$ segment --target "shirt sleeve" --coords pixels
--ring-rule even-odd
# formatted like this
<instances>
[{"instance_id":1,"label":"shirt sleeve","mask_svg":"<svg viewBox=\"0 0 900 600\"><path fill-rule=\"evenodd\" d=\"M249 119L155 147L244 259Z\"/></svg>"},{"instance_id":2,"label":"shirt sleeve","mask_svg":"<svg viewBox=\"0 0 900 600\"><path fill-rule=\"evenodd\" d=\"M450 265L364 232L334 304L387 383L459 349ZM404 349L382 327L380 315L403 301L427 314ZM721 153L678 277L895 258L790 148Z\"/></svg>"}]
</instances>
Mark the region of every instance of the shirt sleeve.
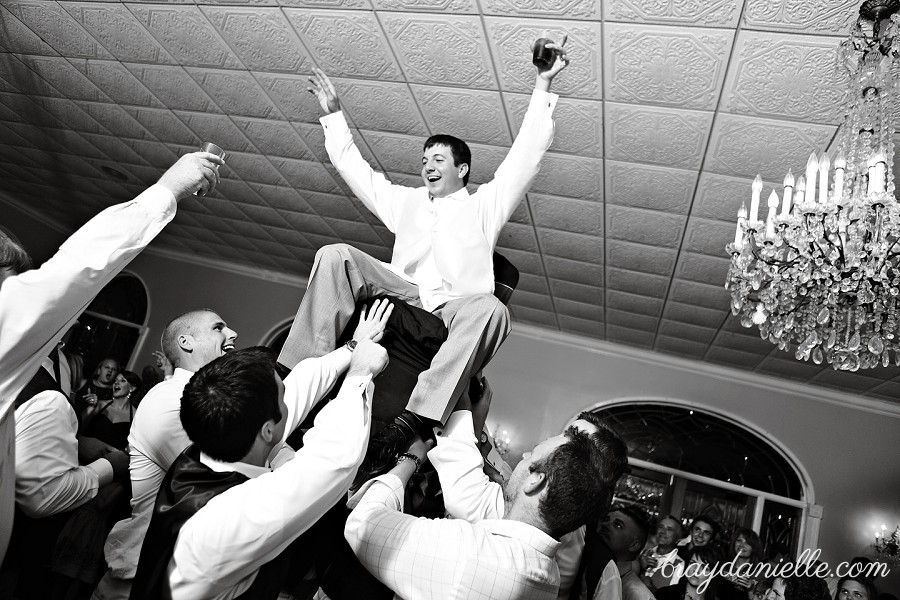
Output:
<instances>
[{"instance_id":1,"label":"shirt sleeve","mask_svg":"<svg viewBox=\"0 0 900 600\"><path fill-rule=\"evenodd\" d=\"M283 442L290 435L309 413L312 408L329 392L340 374L346 370L350 363L351 353L347 348L343 347L321 357L308 358L298 363L284 381L285 390L284 401L288 408L287 422Z\"/></svg>"},{"instance_id":2,"label":"shirt sleeve","mask_svg":"<svg viewBox=\"0 0 900 600\"><path fill-rule=\"evenodd\" d=\"M97 494L99 486L99 473L91 466L78 466L76 433L77 425L75 414L65 397L54 391L46 391L38 394L15 410L16 432L16 451L15 472L16 501L25 514L33 518L47 517L76 507L88 501ZM96 465L100 469L108 465L107 461L99 460Z\"/></svg>"},{"instance_id":3,"label":"shirt sleeve","mask_svg":"<svg viewBox=\"0 0 900 600\"><path fill-rule=\"evenodd\" d=\"M42 360L104 285L109 281L154 238L175 215L176 199L165 186L154 185L132 201L108 208L93 218L67 240L55 255L40 267L6 279L0 289L0 372L0 415L6 414L16 395L35 373Z\"/></svg>"},{"instance_id":4,"label":"shirt sleeve","mask_svg":"<svg viewBox=\"0 0 900 600\"><path fill-rule=\"evenodd\" d=\"M593 600L622 600L622 582L618 570L614 561L609 561L602 572L600 581L594 594Z\"/></svg>"},{"instance_id":5,"label":"shirt sleeve","mask_svg":"<svg viewBox=\"0 0 900 600\"><path fill-rule=\"evenodd\" d=\"M509 152L495 173L493 180L480 186L475 194L483 223L484 231L493 232L494 238L488 241L495 244L500 231L530 188L539 171L541 162L553 139L554 127L552 116L558 96L541 90L534 90L522 124Z\"/></svg>"},{"instance_id":6,"label":"shirt sleeve","mask_svg":"<svg viewBox=\"0 0 900 600\"><path fill-rule=\"evenodd\" d=\"M214 498L185 523L178 536L170 569L170 582L173 600L198 598L224 598L241 593L251 584L259 568L274 558L332 507L350 487L367 446L370 421L372 392L371 377L348 377L338 395L318 414L313 428L307 433L303 447L293 459L280 468L234 487Z\"/></svg>"},{"instance_id":7,"label":"shirt sleeve","mask_svg":"<svg viewBox=\"0 0 900 600\"><path fill-rule=\"evenodd\" d=\"M576 579L585 543L585 527L583 526L578 529L560 538L560 544L555 557L559 568L560 576L559 598L568 598L570 590Z\"/></svg>"},{"instance_id":8,"label":"shirt sleeve","mask_svg":"<svg viewBox=\"0 0 900 600\"><path fill-rule=\"evenodd\" d=\"M326 150L332 163L356 196L392 232L396 232L397 219L402 209L402 198L411 188L392 184L383 174L374 170L362 156L354 142L343 112L339 111L322 117L320 121L324 128Z\"/></svg>"},{"instance_id":9,"label":"shirt sleeve","mask_svg":"<svg viewBox=\"0 0 900 600\"><path fill-rule=\"evenodd\" d=\"M436 436L437 445L427 453L429 460L436 469L443 492L445 507L450 516L474 523L483 519L502 519L505 513L505 506L501 487L489 479L483 472L483 459L476 445L472 413L468 410L452 412L441 435Z\"/></svg>"}]
</instances>

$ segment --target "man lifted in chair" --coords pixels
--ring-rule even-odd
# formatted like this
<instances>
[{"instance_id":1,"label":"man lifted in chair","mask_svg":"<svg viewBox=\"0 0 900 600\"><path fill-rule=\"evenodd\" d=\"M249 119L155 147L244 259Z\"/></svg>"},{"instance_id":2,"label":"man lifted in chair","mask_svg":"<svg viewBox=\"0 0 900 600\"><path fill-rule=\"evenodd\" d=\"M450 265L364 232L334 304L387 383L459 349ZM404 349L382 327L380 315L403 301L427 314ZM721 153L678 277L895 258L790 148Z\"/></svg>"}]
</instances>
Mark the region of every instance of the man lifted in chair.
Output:
<instances>
[{"instance_id":1,"label":"man lifted in chair","mask_svg":"<svg viewBox=\"0 0 900 600\"><path fill-rule=\"evenodd\" d=\"M396 454L403 451L417 433L447 419L465 385L494 355L510 331L508 310L492 293L494 286L492 255L499 233L530 187L553 136L552 112L558 96L548 93L552 80L569 62L562 44L550 44L555 56L549 65L538 68L534 92L517 138L493 179L470 195L466 188L470 173L471 153L465 142L449 135L434 135L425 140L421 171L424 187L412 188L393 184L372 169L356 148L333 85L323 71L316 69L309 91L316 96L325 114L321 119L329 158L355 194L396 236L391 263L384 263L347 244L325 245L317 254L307 289L278 362L290 368L305 358L329 353L353 315L357 302L383 293L430 312L444 321L449 334L426 371L421 373L404 412L373 438L363 467L373 476L392 468Z\"/></svg>"}]
</instances>

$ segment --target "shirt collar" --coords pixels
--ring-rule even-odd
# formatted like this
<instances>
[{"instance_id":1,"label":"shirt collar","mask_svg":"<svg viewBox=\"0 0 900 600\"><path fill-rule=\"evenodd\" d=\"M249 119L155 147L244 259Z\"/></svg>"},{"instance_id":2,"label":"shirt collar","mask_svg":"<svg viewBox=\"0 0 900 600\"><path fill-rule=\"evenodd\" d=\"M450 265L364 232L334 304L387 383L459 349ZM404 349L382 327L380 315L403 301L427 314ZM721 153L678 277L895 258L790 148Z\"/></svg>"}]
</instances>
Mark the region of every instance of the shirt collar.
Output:
<instances>
[{"instance_id":1,"label":"shirt collar","mask_svg":"<svg viewBox=\"0 0 900 600\"><path fill-rule=\"evenodd\" d=\"M483 526L494 534L517 539L541 553L549 557L554 557L560 544L561 543L549 535L533 526L523 522L509 519L486 519L481 521L476 525Z\"/></svg>"},{"instance_id":2,"label":"shirt collar","mask_svg":"<svg viewBox=\"0 0 900 600\"><path fill-rule=\"evenodd\" d=\"M193 376L194 372L185 369L180 367L176 367L173 372L171 379L182 380L186 382Z\"/></svg>"},{"instance_id":3,"label":"shirt collar","mask_svg":"<svg viewBox=\"0 0 900 600\"><path fill-rule=\"evenodd\" d=\"M201 451L200 460L204 465L217 472L237 472L251 479L258 477L263 474L271 472L271 469L242 462L237 462L229 463L216 460Z\"/></svg>"},{"instance_id":4,"label":"shirt collar","mask_svg":"<svg viewBox=\"0 0 900 600\"><path fill-rule=\"evenodd\" d=\"M452 199L456 201L465 201L469 199L470 195L466 187L464 187L449 195L441 198L433 198L428 192L428 196L430 201L439 200L443 200Z\"/></svg>"}]
</instances>

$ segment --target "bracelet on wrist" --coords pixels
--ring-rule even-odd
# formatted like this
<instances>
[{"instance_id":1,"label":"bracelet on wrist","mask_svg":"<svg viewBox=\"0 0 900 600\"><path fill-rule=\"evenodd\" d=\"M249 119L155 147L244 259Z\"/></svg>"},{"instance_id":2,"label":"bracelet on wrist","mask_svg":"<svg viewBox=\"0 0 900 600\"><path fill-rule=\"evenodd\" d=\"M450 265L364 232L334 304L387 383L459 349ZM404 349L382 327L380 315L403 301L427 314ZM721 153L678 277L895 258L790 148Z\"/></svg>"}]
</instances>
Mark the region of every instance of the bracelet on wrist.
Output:
<instances>
[{"instance_id":1,"label":"bracelet on wrist","mask_svg":"<svg viewBox=\"0 0 900 600\"><path fill-rule=\"evenodd\" d=\"M402 453L397 456L396 461L396 465L398 465L404 461L410 461L414 462L416 466L416 470L420 469L421 463L421 459L413 454L409 453Z\"/></svg>"}]
</instances>

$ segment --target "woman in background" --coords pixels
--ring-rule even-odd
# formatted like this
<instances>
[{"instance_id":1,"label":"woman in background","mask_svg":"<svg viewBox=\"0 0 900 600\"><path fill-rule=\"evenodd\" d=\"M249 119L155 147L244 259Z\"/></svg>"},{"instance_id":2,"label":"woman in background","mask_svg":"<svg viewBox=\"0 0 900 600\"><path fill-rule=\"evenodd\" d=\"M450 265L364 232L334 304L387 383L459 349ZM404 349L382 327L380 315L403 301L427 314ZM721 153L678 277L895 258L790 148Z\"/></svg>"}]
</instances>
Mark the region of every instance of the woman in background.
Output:
<instances>
[{"instance_id":1,"label":"woman in background","mask_svg":"<svg viewBox=\"0 0 900 600\"><path fill-rule=\"evenodd\" d=\"M121 371L117 376L112 386L112 399L105 402L89 395L86 401L87 405L82 409L79 437L93 437L123 451L126 446L134 411L131 401L132 395L138 393L142 384L140 377L131 371Z\"/></svg>"},{"instance_id":2,"label":"woman in background","mask_svg":"<svg viewBox=\"0 0 900 600\"><path fill-rule=\"evenodd\" d=\"M728 562L733 562L731 569L731 574L727 573L721 575L717 593L718 600L752 600L751 593L757 582L760 565L764 564L763 545L758 534L751 529L742 527L735 530L732 540L731 551L727 558ZM739 568L741 575L737 575Z\"/></svg>"}]
</instances>

